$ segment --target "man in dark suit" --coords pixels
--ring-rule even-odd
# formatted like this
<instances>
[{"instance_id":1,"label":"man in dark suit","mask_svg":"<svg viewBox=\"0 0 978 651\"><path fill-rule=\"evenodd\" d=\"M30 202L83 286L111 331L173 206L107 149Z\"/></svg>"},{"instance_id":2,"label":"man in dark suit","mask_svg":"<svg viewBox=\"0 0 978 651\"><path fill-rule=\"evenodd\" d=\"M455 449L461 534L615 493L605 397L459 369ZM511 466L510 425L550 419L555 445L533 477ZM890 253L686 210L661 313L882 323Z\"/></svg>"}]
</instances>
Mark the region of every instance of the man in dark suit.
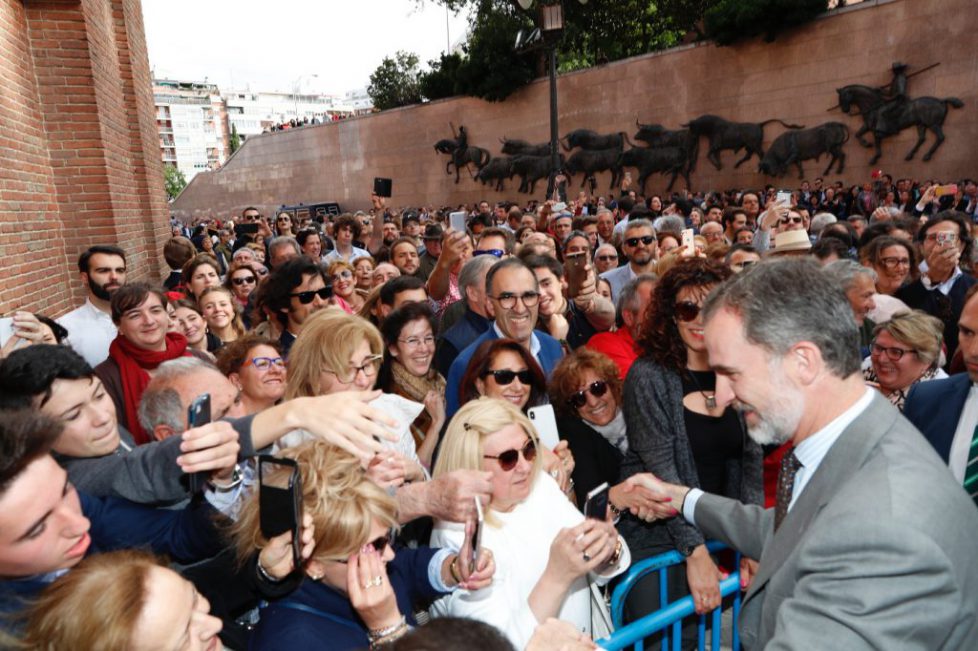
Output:
<instances>
[{"instance_id":1,"label":"man in dark suit","mask_svg":"<svg viewBox=\"0 0 978 651\"><path fill-rule=\"evenodd\" d=\"M978 420L978 355L978 286L974 286L968 291L958 323L959 347L967 371L945 379L918 383L912 387L905 403L904 414L924 435L947 465L955 479L964 485L967 491L978 503L978 460L973 474L967 473L971 461L978 458L978 439L976 435ZM972 445L976 446L975 453L970 452Z\"/></svg>"},{"instance_id":2,"label":"man in dark suit","mask_svg":"<svg viewBox=\"0 0 978 651\"><path fill-rule=\"evenodd\" d=\"M728 282L712 294L704 307L705 339L711 365L717 373L716 400L720 405L739 401L752 439L763 444L794 443L781 464L776 508L766 509L676 485L661 485L683 516L710 537L723 540L760 563L745 599L739 624L745 648L920 649L971 649L978 634L978 512L919 433L879 394L865 386L860 371L858 331L845 294L810 260L782 260L766 263Z\"/></svg>"}]
</instances>

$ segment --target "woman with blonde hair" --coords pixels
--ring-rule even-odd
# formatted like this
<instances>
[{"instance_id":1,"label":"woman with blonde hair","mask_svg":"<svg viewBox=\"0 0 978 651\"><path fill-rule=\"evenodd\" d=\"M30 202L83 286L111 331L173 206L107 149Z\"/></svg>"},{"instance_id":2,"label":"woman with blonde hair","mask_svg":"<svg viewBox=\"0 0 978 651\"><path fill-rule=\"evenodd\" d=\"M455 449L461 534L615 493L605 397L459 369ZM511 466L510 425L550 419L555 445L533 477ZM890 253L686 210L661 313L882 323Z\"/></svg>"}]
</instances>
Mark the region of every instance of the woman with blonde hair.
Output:
<instances>
[{"instance_id":1,"label":"woman with blonde hair","mask_svg":"<svg viewBox=\"0 0 978 651\"><path fill-rule=\"evenodd\" d=\"M344 391L356 391L367 392L373 390L383 358L384 345L380 332L368 321L338 309L328 308L314 313L305 323L291 350L285 399L289 400L298 397L327 395ZM370 467L371 476L378 481L395 485L405 482L426 480L427 476L417 455L417 450L410 429L406 426L400 439L381 455L376 456ZM294 431L281 438L278 445L285 446L295 445L309 438L304 431Z\"/></svg>"},{"instance_id":2,"label":"woman with blonde hair","mask_svg":"<svg viewBox=\"0 0 978 651\"><path fill-rule=\"evenodd\" d=\"M387 491L365 477L358 457L317 439L283 451L280 455L296 461L302 489L301 510L312 523L313 552L302 568L302 583L285 599L270 602L263 610L251 641L252 650L322 648L324 644L334 650L358 649L389 642L407 632L414 623L411 604L418 599L432 599L464 585L475 589L489 584L494 570L491 554L483 552L476 564L477 572L468 573L468 550L460 557L451 551L426 548L393 550L392 541L398 526L396 503ZM268 543L261 532L257 492L244 503L233 533L239 558L243 560ZM285 480L286 468L266 478L272 482Z\"/></svg>"},{"instance_id":3,"label":"woman with blonde hair","mask_svg":"<svg viewBox=\"0 0 978 651\"><path fill-rule=\"evenodd\" d=\"M343 299L349 307L349 313L357 313L364 303L364 297L357 291L356 284L357 280L355 270L353 265L343 260L336 260L328 265L327 274L331 280L335 295Z\"/></svg>"},{"instance_id":4,"label":"woman with blonde hair","mask_svg":"<svg viewBox=\"0 0 978 651\"><path fill-rule=\"evenodd\" d=\"M198 305L210 332L224 344L232 342L245 335L245 329L240 316L238 307L231 291L220 285L204 288L198 296Z\"/></svg>"},{"instance_id":5,"label":"woman with blonde hair","mask_svg":"<svg viewBox=\"0 0 978 651\"><path fill-rule=\"evenodd\" d=\"M907 396L914 383L948 377L940 367L940 362L943 339L943 323L938 319L920 310L895 314L891 319L876 326L873 331L873 340L870 346L870 356L864 363L864 377L867 383L876 388L893 404L902 411Z\"/></svg>"},{"instance_id":6,"label":"woman with blonde hair","mask_svg":"<svg viewBox=\"0 0 978 651\"><path fill-rule=\"evenodd\" d=\"M541 469L538 435L528 418L512 403L485 397L467 402L449 423L434 470L435 478L460 469L491 472L492 495L489 504L485 505L486 523L482 532L482 546L493 550L497 576L492 585L477 591L461 589L433 604L433 615L469 617L489 623L504 631L516 648L524 649L535 628L552 616L569 622L587 634L591 629L591 595L588 582L604 583L625 570L631 561L628 547L618 535L610 520L586 519L561 492L555 480ZM463 524L438 521L431 537L432 545L456 548L465 541Z\"/></svg>"},{"instance_id":7,"label":"woman with blonde hair","mask_svg":"<svg viewBox=\"0 0 978 651\"><path fill-rule=\"evenodd\" d=\"M103 651L129 651L133 649L185 649L192 650L222 648L217 636L222 627L221 620L209 614L210 606L206 598L198 594L191 584L147 553L132 551L119 551L91 556L47 588L26 613L22 635L17 646L28 649L99 649Z\"/></svg>"}]
</instances>

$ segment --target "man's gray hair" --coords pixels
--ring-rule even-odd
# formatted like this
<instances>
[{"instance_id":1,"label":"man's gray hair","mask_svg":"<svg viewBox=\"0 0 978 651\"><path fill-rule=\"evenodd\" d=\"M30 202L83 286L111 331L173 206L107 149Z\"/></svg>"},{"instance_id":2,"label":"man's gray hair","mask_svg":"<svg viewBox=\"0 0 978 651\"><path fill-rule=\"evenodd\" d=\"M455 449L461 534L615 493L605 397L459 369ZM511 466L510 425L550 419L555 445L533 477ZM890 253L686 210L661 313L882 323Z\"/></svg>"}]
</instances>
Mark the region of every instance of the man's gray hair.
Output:
<instances>
[{"instance_id":1,"label":"man's gray hair","mask_svg":"<svg viewBox=\"0 0 978 651\"><path fill-rule=\"evenodd\" d=\"M686 228L685 220L679 216L673 215L664 215L657 218L653 221L653 226L656 233L670 233L678 238L681 237L682 230Z\"/></svg>"},{"instance_id":2,"label":"man's gray hair","mask_svg":"<svg viewBox=\"0 0 978 651\"><path fill-rule=\"evenodd\" d=\"M630 231L640 228L650 228L655 236L656 232L651 221L647 219L641 218L639 219L629 219L624 229L623 233L626 234Z\"/></svg>"},{"instance_id":3,"label":"man's gray hair","mask_svg":"<svg viewBox=\"0 0 978 651\"><path fill-rule=\"evenodd\" d=\"M488 269L496 263L498 259L491 255L481 255L472 258L463 265L458 276L458 285L459 291L463 299L467 296L466 289L475 286L481 282Z\"/></svg>"},{"instance_id":4,"label":"man's gray hair","mask_svg":"<svg viewBox=\"0 0 978 651\"><path fill-rule=\"evenodd\" d=\"M812 217L810 223L810 232L816 235L820 234L823 229L830 224L836 223L838 220L834 214L826 212L819 212Z\"/></svg>"},{"instance_id":5,"label":"man's gray hair","mask_svg":"<svg viewBox=\"0 0 978 651\"><path fill-rule=\"evenodd\" d=\"M291 247L297 255L302 255L301 247L295 237L289 236L278 236L271 240L268 245L269 259L274 255L274 251L287 246Z\"/></svg>"},{"instance_id":6,"label":"man's gray hair","mask_svg":"<svg viewBox=\"0 0 978 651\"><path fill-rule=\"evenodd\" d=\"M179 379L203 370L221 373L214 365L197 357L181 357L161 363L141 398L138 410L139 423L148 434L159 425L166 425L176 432L184 431L186 424L184 409L179 394L172 386Z\"/></svg>"},{"instance_id":7,"label":"man's gray hair","mask_svg":"<svg viewBox=\"0 0 978 651\"><path fill-rule=\"evenodd\" d=\"M807 257L769 261L753 267L748 273L738 274L718 287L705 301L704 318L708 322L719 310L726 309L741 317L744 337L750 343L761 347L773 355L784 355L797 343L807 341L817 346L828 368L841 379L860 371L859 331L849 302L840 284L831 281L816 261Z\"/></svg>"},{"instance_id":8,"label":"man's gray hair","mask_svg":"<svg viewBox=\"0 0 978 651\"><path fill-rule=\"evenodd\" d=\"M639 301L638 290L643 284L650 283L655 283L658 279L654 273L643 273L638 275L623 287L619 294L616 306L616 324L619 328L624 326L623 312L627 310L634 313L638 308Z\"/></svg>"},{"instance_id":9,"label":"man's gray hair","mask_svg":"<svg viewBox=\"0 0 978 651\"><path fill-rule=\"evenodd\" d=\"M864 275L870 277L875 284L877 278L877 274L874 269L862 265L854 260L846 259L839 259L824 266L823 271L828 277L829 282L834 282L841 286L844 291L848 291L853 285L857 276Z\"/></svg>"}]
</instances>

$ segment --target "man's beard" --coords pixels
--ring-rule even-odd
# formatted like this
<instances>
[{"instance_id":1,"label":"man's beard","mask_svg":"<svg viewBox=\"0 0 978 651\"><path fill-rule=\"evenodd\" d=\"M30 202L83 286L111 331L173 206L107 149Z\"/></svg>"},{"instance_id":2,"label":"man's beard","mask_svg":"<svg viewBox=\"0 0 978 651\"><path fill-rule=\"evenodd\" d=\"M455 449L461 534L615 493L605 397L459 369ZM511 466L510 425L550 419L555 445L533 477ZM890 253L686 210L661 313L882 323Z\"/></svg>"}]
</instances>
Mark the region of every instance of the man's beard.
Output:
<instances>
[{"instance_id":1,"label":"man's beard","mask_svg":"<svg viewBox=\"0 0 978 651\"><path fill-rule=\"evenodd\" d=\"M102 300L108 301L111 300L111 296L121 285L114 286L110 289L106 289L106 285L100 284L90 279L89 282L89 288L93 295Z\"/></svg>"},{"instance_id":2,"label":"man's beard","mask_svg":"<svg viewBox=\"0 0 978 651\"><path fill-rule=\"evenodd\" d=\"M748 434L759 445L780 445L792 439L798 427L804 407L804 398L798 390L794 388L779 368L775 368L772 363L770 379L772 389L777 388L778 394L771 393L773 400L767 406L763 415L752 406L742 403L742 408L753 411L758 420L754 425L748 424Z\"/></svg>"}]
</instances>

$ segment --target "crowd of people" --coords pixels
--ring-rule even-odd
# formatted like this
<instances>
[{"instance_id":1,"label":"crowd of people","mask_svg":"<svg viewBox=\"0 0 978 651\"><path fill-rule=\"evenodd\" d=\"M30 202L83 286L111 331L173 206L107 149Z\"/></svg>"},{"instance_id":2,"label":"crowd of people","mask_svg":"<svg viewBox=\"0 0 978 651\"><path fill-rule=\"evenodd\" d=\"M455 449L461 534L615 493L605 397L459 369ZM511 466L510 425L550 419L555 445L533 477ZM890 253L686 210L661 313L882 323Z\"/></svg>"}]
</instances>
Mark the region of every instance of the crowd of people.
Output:
<instances>
[{"instance_id":1,"label":"crowd of people","mask_svg":"<svg viewBox=\"0 0 978 651\"><path fill-rule=\"evenodd\" d=\"M0 593L4 641L15 648L216 649L381 648L590 649L609 630L608 594L634 562L673 550L686 560L670 568L666 595L653 574L635 583L624 606L628 622L688 594L700 615L722 606L719 582L736 570L746 595L740 635L755 648L970 648L978 638L978 307L974 232L978 218L978 185L971 179L948 185L877 175L859 186L804 181L800 187L638 197L627 179L612 197L396 209L374 194L371 209L318 221L248 207L232 219L175 223L162 252L170 274L151 284L152 270L132 271L124 242L92 245L77 258L85 303L58 319L16 311L0 354ZM293 490L292 522L272 533L275 516L264 486ZM720 538L743 553L740 563L706 549L708 538ZM589 499L606 489L606 513L589 512ZM696 641L687 626L683 648Z\"/></svg>"}]
</instances>

